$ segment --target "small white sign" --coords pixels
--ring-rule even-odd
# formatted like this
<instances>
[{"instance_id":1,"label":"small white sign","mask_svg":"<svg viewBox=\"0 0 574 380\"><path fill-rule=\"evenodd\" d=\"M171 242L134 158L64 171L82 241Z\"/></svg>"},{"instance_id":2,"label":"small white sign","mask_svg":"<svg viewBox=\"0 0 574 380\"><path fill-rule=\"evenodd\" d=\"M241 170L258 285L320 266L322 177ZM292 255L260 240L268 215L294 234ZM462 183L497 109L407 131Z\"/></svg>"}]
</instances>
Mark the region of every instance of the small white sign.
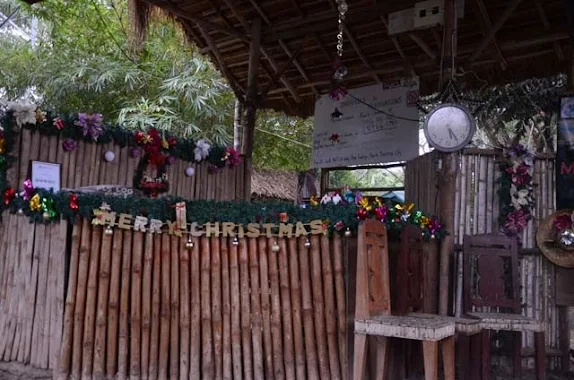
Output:
<instances>
[{"instance_id":1,"label":"small white sign","mask_svg":"<svg viewBox=\"0 0 574 380\"><path fill-rule=\"evenodd\" d=\"M57 163L52 163L36 161L32 161L32 178L31 178L34 188L39 188L48 190L52 189L55 193L56 192L60 191L60 181L61 165Z\"/></svg>"}]
</instances>

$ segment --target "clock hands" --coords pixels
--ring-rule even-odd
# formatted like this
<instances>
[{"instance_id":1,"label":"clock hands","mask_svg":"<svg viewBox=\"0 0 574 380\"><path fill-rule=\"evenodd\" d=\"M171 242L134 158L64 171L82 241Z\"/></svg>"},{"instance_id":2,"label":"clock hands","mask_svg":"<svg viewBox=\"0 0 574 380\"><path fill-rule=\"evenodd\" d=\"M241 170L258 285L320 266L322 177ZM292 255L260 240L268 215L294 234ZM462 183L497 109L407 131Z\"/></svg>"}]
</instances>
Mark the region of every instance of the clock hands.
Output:
<instances>
[{"instance_id":1,"label":"clock hands","mask_svg":"<svg viewBox=\"0 0 574 380\"><path fill-rule=\"evenodd\" d=\"M451 128L448 128L449 136L452 139L456 140L458 143L458 138L454 133Z\"/></svg>"}]
</instances>

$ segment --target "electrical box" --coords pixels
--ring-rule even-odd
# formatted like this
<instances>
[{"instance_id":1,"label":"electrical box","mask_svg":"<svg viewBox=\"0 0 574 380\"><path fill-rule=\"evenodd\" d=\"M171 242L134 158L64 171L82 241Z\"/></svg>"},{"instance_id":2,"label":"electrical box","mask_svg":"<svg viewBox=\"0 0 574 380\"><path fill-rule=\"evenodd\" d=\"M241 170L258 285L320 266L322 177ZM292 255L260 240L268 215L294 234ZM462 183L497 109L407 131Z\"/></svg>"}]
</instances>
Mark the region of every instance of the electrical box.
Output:
<instances>
[{"instance_id":1,"label":"electrical box","mask_svg":"<svg viewBox=\"0 0 574 380\"><path fill-rule=\"evenodd\" d=\"M431 27L437 25L442 25L444 21L444 0L428 0L416 3L415 2L414 11L414 28L426 28Z\"/></svg>"},{"instance_id":2,"label":"electrical box","mask_svg":"<svg viewBox=\"0 0 574 380\"><path fill-rule=\"evenodd\" d=\"M410 8L403 10L399 11L389 14L388 19L388 35L392 36L410 31L414 30L414 8Z\"/></svg>"}]
</instances>

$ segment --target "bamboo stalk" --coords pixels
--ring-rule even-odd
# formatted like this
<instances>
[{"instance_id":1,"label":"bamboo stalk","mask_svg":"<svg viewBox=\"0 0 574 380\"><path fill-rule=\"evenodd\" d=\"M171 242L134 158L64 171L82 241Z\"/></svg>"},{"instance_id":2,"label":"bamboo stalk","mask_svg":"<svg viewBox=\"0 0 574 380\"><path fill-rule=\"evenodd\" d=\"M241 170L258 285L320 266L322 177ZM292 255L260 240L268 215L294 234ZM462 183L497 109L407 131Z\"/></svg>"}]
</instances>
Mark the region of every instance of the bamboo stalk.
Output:
<instances>
[{"instance_id":1,"label":"bamboo stalk","mask_svg":"<svg viewBox=\"0 0 574 380\"><path fill-rule=\"evenodd\" d=\"M335 301L334 278L333 268L331 264L331 249L329 237L325 235L321 237L321 258L324 296L325 308L324 306L325 315L329 364L330 373L332 379L342 379L338 349L338 337L337 318L335 308Z\"/></svg>"},{"instance_id":2,"label":"bamboo stalk","mask_svg":"<svg viewBox=\"0 0 574 380\"><path fill-rule=\"evenodd\" d=\"M221 262L222 295L223 335L222 333L223 343L223 379L228 380L233 379L232 362L232 347L231 324L231 311L232 307L231 303L230 286L230 281L229 252L227 242L227 238L221 238L220 242Z\"/></svg>"},{"instance_id":3,"label":"bamboo stalk","mask_svg":"<svg viewBox=\"0 0 574 380\"><path fill-rule=\"evenodd\" d=\"M92 236L90 252L90 258L86 300L86 307L84 323L83 351L82 354L82 377L91 377L93 369L94 349L94 336L96 313L97 287L97 281L101 243L102 243L102 228L98 226L92 228Z\"/></svg>"},{"instance_id":4,"label":"bamboo stalk","mask_svg":"<svg viewBox=\"0 0 574 380\"><path fill-rule=\"evenodd\" d=\"M279 239L279 243L280 249L278 254L279 272L280 297L281 303L281 313L283 324L283 342L284 354L285 376L287 380L293 380L296 378L295 371L295 364L293 334L291 298L289 279L289 259L290 254L287 250L287 241L284 239Z\"/></svg>"},{"instance_id":5,"label":"bamboo stalk","mask_svg":"<svg viewBox=\"0 0 574 380\"><path fill-rule=\"evenodd\" d=\"M262 328L261 305L261 301L259 295L261 291L259 279L260 274L259 265L260 267L257 251L257 240L252 238L248 239L249 249L248 247L249 255L250 278L251 290L251 305L252 309L251 318L251 331L253 355L254 378L259 379L265 378L264 377L262 343Z\"/></svg>"},{"instance_id":6,"label":"bamboo stalk","mask_svg":"<svg viewBox=\"0 0 574 380\"><path fill-rule=\"evenodd\" d=\"M26 147L30 147L32 139L31 131L22 129L20 133L20 143L18 159L19 165L19 171L15 186L20 186L28 176L28 173L30 157L31 149L26 149Z\"/></svg>"},{"instance_id":7,"label":"bamboo stalk","mask_svg":"<svg viewBox=\"0 0 574 380\"><path fill-rule=\"evenodd\" d=\"M329 363L329 357L327 343L327 338L325 330L325 303L323 295L323 291L321 271L321 240L317 235L311 236L311 271L312 291L314 315L316 343L321 378L326 379L331 377L335 378L334 374L330 374Z\"/></svg>"},{"instance_id":8,"label":"bamboo stalk","mask_svg":"<svg viewBox=\"0 0 574 380\"><path fill-rule=\"evenodd\" d=\"M190 354L189 365L190 369L189 374L189 379L199 379L201 375L201 369L200 365L201 355L201 338L202 340L201 328L202 316L200 312L201 311L200 282L201 277L200 266L200 246L199 242L196 238L192 238L193 248L191 251L190 262L190 294L191 297L190 301L191 309Z\"/></svg>"},{"instance_id":9,"label":"bamboo stalk","mask_svg":"<svg viewBox=\"0 0 574 380\"><path fill-rule=\"evenodd\" d=\"M71 368L71 363L72 347L74 328L74 312L76 301L76 294L78 283L78 274L80 242L80 238L82 229L82 225L77 218L72 230L68 285L66 297L62 341L60 352L58 369L56 373L56 380L63 380L67 378Z\"/></svg>"},{"instance_id":10,"label":"bamboo stalk","mask_svg":"<svg viewBox=\"0 0 574 380\"><path fill-rule=\"evenodd\" d=\"M171 322L170 331L171 335L170 352L171 365L170 366L170 379L176 379L179 375L179 334L180 302L179 292L180 292L179 264L180 248L180 238L176 236L171 236L171 301L170 305L171 309ZM182 249L186 249L184 245Z\"/></svg>"},{"instance_id":11,"label":"bamboo stalk","mask_svg":"<svg viewBox=\"0 0 574 380\"><path fill-rule=\"evenodd\" d=\"M181 348L179 360L180 370L180 378L188 379L190 374L189 370L190 364L190 319L191 319L190 312L190 249L186 247L184 242L180 242L180 266L179 264L180 272L180 284L181 288L180 295L180 305L181 309L180 318L180 336Z\"/></svg>"},{"instance_id":12,"label":"bamboo stalk","mask_svg":"<svg viewBox=\"0 0 574 380\"><path fill-rule=\"evenodd\" d=\"M141 363L140 374L143 379L147 379L149 376L150 338L151 330L151 303L152 295L151 291L152 283L154 235L149 232L145 237L142 284L142 322L141 345Z\"/></svg>"},{"instance_id":13,"label":"bamboo stalk","mask_svg":"<svg viewBox=\"0 0 574 380\"><path fill-rule=\"evenodd\" d=\"M30 362L31 358L31 349L33 332L34 312L34 301L36 294L36 289L38 278L38 263L37 254L35 250L35 243L39 241L39 237L35 236L43 232L36 228L30 228L28 235L28 243L26 251L27 256L25 260L30 263L30 272L26 275L27 279L26 281L27 285L26 292L24 296L25 308L26 314L23 335L23 348L17 357L20 362ZM8 229L6 229L3 239L8 240L7 235ZM8 259L6 259L6 263L8 263ZM73 309L72 312L72 319L73 317Z\"/></svg>"},{"instance_id":14,"label":"bamboo stalk","mask_svg":"<svg viewBox=\"0 0 574 380\"><path fill-rule=\"evenodd\" d=\"M130 342L130 379L137 379L140 377L141 357L141 286L142 272L143 250L143 241L145 238L144 234L140 232L136 232L133 237L132 256L131 279L130 320L130 334L129 338Z\"/></svg>"},{"instance_id":15,"label":"bamboo stalk","mask_svg":"<svg viewBox=\"0 0 574 380\"><path fill-rule=\"evenodd\" d=\"M93 376L94 380L105 379L106 342L106 331L108 319L107 308L108 304L111 262L112 235L104 234L101 250L99 274L99 284L96 321L96 328L94 346L94 357Z\"/></svg>"},{"instance_id":16,"label":"bamboo stalk","mask_svg":"<svg viewBox=\"0 0 574 380\"><path fill-rule=\"evenodd\" d=\"M273 246L277 241L268 238L267 245L268 249L267 251L269 267L269 275L271 302L271 334L272 338L274 378L279 379L285 379L284 357L282 339L283 341L283 334L281 322L281 304L279 284L279 271L277 261L277 257L278 253L273 252Z\"/></svg>"},{"instance_id":17,"label":"bamboo stalk","mask_svg":"<svg viewBox=\"0 0 574 380\"><path fill-rule=\"evenodd\" d=\"M335 282L335 286L337 313L337 329L339 333L338 345L339 351L339 360L341 364L341 374L343 379L349 378L347 346L347 323L346 292L344 276L343 255L343 249L340 235L335 234L333 241L333 263Z\"/></svg>"},{"instance_id":18,"label":"bamboo stalk","mask_svg":"<svg viewBox=\"0 0 574 380\"><path fill-rule=\"evenodd\" d=\"M202 368L202 378L209 379L214 379L215 372L214 369L212 345L212 325L211 316L210 293L211 286L210 281L210 242L208 238L202 236L201 241L201 299L201 330L202 336L201 340L202 344L202 358L201 362Z\"/></svg>"},{"instance_id":19,"label":"bamboo stalk","mask_svg":"<svg viewBox=\"0 0 574 380\"><path fill-rule=\"evenodd\" d=\"M248 249L245 239L241 239L232 249L232 259L234 251L239 253L239 273L240 289L241 317L241 336L243 364L243 373L245 380L254 378L253 369L253 359L251 345L251 318L250 289L254 289L250 285L250 271Z\"/></svg>"},{"instance_id":20,"label":"bamboo stalk","mask_svg":"<svg viewBox=\"0 0 574 380\"><path fill-rule=\"evenodd\" d=\"M299 380L306 379L306 372L305 367L306 363L306 359L303 334L303 322L301 285L299 273L298 246L298 241L295 239L288 239L288 251L290 282L290 286L292 310L293 338L296 369L296 378Z\"/></svg>"},{"instance_id":21,"label":"bamboo stalk","mask_svg":"<svg viewBox=\"0 0 574 380\"><path fill-rule=\"evenodd\" d=\"M162 234L161 245L161 300L160 323L160 338L159 351L158 374L158 379L167 379L168 375L170 335L170 319L171 315L170 304L170 239L167 234Z\"/></svg>"},{"instance_id":22,"label":"bamboo stalk","mask_svg":"<svg viewBox=\"0 0 574 380\"><path fill-rule=\"evenodd\" d=\"M92 229L87 219L83 219L82 223L79 252L78 282L75 308L74 313L73 347L72 352L72 379L79 379L81 375L84 322L88 276L89 265L91 252L91 240L93 236Z\"/></svg>"},{"instance_id":23,"label":"bamboo stalk","mask_svg":"<svg viewBox=\"0 0 574 380\"><path fill-rule=\"evenodd\" d=\"M41 345L38 350L39 353L40 367L45 369L49 368L50 317L51 313L51 308L54 302L53 297L53 293L51 285L51 280L53 277L50 270L53 266L54 256L56 255L57 243L57 237L54 236L54 225L46 225L44 260L41 259L42 264L40 267L39 280L39 286L37 296L37 306L39 300L41 306L38 311L42 310L43 316L43 328L41 323L40 325L41 333L40 337Z\"/></svg>"},{"instance_id":24,"label":"bamboo stalk","mask_svg":"<svg viewBox=\"0 0 574 380\"><path fill-rule=\"evenodd\" d=\"M243 380L242 365L242 360L241 349L242 341L241 320L242 306L241 302L242 298L239 267L238 249L237 245L231 244L229 248L230 285L231 320L230 322L231 326L232 374L234 379ZM249 361L245 360L245 365L251 366L250 357L249 355ZM248 301L248 295L246 295L247 303ZM244 285L248 287L248 283Z\"/></svg>"},{"instance_id":25,"label":"bamboo stalk","mask_svg":"<svg viewBox=\"0 0 574 380\"><path fill-rule=\"evenodd\" d=\"M319 374L317 358L317 350L315 340L315 331L313 317L313 301L311 279L309 268L309 257L311 249L306 248L304 245L305 238L299 238L299 268L301 279L302 301L302 306L303 322L305 342L305 351L307 367L307 371L309 379L314 380L319 379Z\"/></svg>"},{"instance_id":26,"label":"bamboo stalk","mask_svg":"<svg viewBox=\"0 0 574 380\"><path fill-rule=\"evenodd\" d=\"M125 380L127 377L129 362L128 354L130 345L129 328L129 319L130 311L129 306L131 278L131 263L133 236L133 232L130 230L123 231L122 266L120 305L119 332L118 363L118 380Z\"/></svg>"},{"instance_id":27,"label":"bamboo stalk","mask_svg":"<svg viewBox=\"0 0 574 380\"><path fill-rule=\"evenodd\" d=\"M20 255L20 268L18 278L19 282L18 285L19 289L18 302L16 333L15 342L16 348L12 350L11 361L22 361L27 350L25 345L26 337L28 314L26 299L26 295L28 291L33 261L32 257L33 245L33 237L35 228L25 228L26 221L22 218L16 218L18 227L18 231L22 231L18 235L19 240L18 243ZM52 278L53 281L58 281L53 277L57 277L57 272ZM6 251L0 251L5 257ZM14 218L10 218L10 223L12 223ZM56 310L54 310L52 316L53 318ZM61 342L58 339L58 344Z\"/></svg>"},{"instance_id":28,"label":"bamboo stalk","mask_svg":"<svg viewBox=\"0 0 574 380\"><path fill-rule=\"evenodd\" d=\"M220 380L223 376L222 340L222 330L221 289L221 269L220 246L219 238L213 238L210 240L211 246L211 299L211 317L213 344L215 373L215 379Z\"/></svg>"},{"instance_id":29,"label":"bamboo stalk","mask_svg":"<svg viewBox=\"0 0 574 380\"><path fill-rule=\"evenodd\" d=\"M153 240L153 269L152 300L151 329L150 348L149 371L149 376L150 380L155 380L158 376L159 344L160 324L161 300L160 294L161 292L161 282L162 236L156 235Z\"/></svg>"},{"instance_id":30,"label":"bamboo stalk","mask_svg":"<svg viewBox=\"0 0 574 380\"><path fill-rule=\"evenodd\" d=\"M34 250L34 256L37 266L37 288L36 299L34 309L34 314L31 359L31 364L39 368L43 368L42 359L43 328L44 324L44 310L46 294L47 267L49 256L49 236L46 230L46 226L36 226L40 230L38 244ZM12 326L13 319L9 318L3 338L8 340L13 337ZM16 266L14 254L12 267L9 273L8 286L12 283ZM18 229L11 229L11 244L13 244L13 234ZM9 350L10 346L6 344L3 349ZM6 357L7 351L3 351L5 360L8 361ZM11 285L8 289L11 290Z\"/></svg>"},{"instance_id":31,"label":"bamboo stalk","mask_svg":"<svg viewBox=\"0 0 574 380\"><path fill-rule=\"evenodd\" d=\"M109 298L108 303L108 325L107 338L106 361L106 373L108 378L112 378L116 375L118 359L118 336L119 314L119 307L121 287L122 251L122 247L124 235L122 230L118 228L114 231L112 249L112 259Z\"/></svg>"},{"instance_id":32,"label":"bamboo stalk","mask_svg":"<svg viewBox=\"0 0 574 380\"><path fill-rule=\"evenodd\" d=\"M54 266L54 303L52 307L53 319L51 322L51 329L50 334L51 338L50 345L50 369L56 370L58 365L58 357L60 350L62 340L63 328L64 302L64 279L67 274L66 261L67 248L68 225L67 221L60 221L57 225L58 236L56 237L58 241Z\"/></svg>"},{"instance_id":33,"label":"bamboo stalk","mask_svg":"<svg viewBox=\"0 0 574 380\"><path fill-rule=\"evenodd\" d=\"M10 254L15 256L14 275L10 283L11 295L9 304L10 326L9 332L6 333L7 337L6 348L4 355L6 361L12 361L16 359L18 354L17 350L18 348L19 333L18 329L19 321L19 306L21 297L20 295L22 288L21 284L22 278L21 272L24 271L21 258L20 257L23 253L21 247L22 234L20 234L16 231L21 231L21 219L15 219L11 218L13 224L16 224L15 234L11 242ZM42 339L45 340L46 336L45 329L42 332ZM49 324L49 317L45 319Z\"/></svg>"},{"instance_id":34,"label":"bamboo stalk","mask_svg":"<svg viewBox=\"0 0 574 380\"><path fill-rule=\"evenodd\" d=\"M261 237L258 242L259 267L261 294L261 305L263 328L263 344L264 352L265 374L266 378L273 378L274 373L273 360L273 353L271 333L270 310L270 303L269 298L270 292L269 285L268 268L267 245L266 239Z\"/></svg>"}]
</instances>

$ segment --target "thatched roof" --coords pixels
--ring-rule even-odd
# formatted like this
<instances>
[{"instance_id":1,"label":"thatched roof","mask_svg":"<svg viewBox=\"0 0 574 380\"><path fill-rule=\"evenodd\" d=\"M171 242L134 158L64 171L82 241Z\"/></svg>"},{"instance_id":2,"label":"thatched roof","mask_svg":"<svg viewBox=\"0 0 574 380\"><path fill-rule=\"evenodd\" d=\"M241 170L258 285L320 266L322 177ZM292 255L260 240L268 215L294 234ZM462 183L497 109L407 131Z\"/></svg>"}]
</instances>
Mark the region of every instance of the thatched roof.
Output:
<instances>
[{"instance_id":1,"label":"thatched roof","mask_svg":"<svg viewBox=\"0 0 574 380\"><path fill-rule=\"evenodd\" d=\"M180 22L189 38L199 46L204 53L209 55L240 98L245 95L248 79L249 50L252 21L258 19L262 21L261 61L258 79L260 92L270 86L268 96L261 106L303 116L312 115L317 95L329 92L330 80L330 68L336 51L337 19L337 5L333 0L129 0L136 10L141 10L141 15L133 18L138 22L145 22L149 10L146 5L153 5L168 13ZM567 5L573 2L560 0L470 0L459 2L464 4L464 17L458 21L458 65L465 74L458 79L469 88L526 79L537 76L545 76L566 71L565 49L568 43L569 34ZM436 92L440 71L441 62L448 66L449 62L441 59L444 38L441 26L409 31L392 37L388 35L389 14L414 7L416 0L347 0L349 7L346 19L343 60L350 72L345 79L346 87L353 88L396 79L415 73L421 80L422 95Z\"/></svg>"},{"instance_id":2,"label":"thatched roof","mask_svg":"<svg viewBox=\"0 0 574 380\"><path fill-rule=\"evenodd\" d=\"M295 201L297 196L298 172L283 171L264 169L252 169L251 185L252 195L258 198L272 198L290 201Z\"/></svg>"}]
</instances>

